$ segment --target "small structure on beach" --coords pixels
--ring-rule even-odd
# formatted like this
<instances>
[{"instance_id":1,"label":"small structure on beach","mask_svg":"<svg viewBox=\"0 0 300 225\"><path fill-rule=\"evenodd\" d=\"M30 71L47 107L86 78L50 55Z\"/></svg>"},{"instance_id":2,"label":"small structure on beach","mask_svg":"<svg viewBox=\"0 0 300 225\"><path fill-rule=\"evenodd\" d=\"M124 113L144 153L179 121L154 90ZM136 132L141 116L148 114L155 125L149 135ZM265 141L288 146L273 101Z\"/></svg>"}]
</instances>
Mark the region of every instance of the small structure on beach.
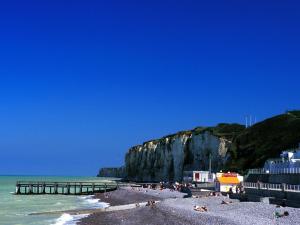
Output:
<instances>
[{"instance_id":1,"label":"small structure on beach","mask_svg":"<svg viewBox=\"0 0 300 225\"><path fill-rule=\"evenodd\" d=\"M184 171L184 175L183 179L185 182L196 183L207 183L214 182L216 176L215 174L208 171Z\"/></svg>"},{"instance_id":2,"label":"small structure on beach","mask_svg":"<svg viewBox=\"0 0 300 225\"><path fill-rule=\"evenodd\" d=\"M221 192L231 192L236 193L237 188L243 181L243 177L236 173L232 173L228 172L229 173L217 173L215 184L215 190Z\"/></svg>"}]
</instances>

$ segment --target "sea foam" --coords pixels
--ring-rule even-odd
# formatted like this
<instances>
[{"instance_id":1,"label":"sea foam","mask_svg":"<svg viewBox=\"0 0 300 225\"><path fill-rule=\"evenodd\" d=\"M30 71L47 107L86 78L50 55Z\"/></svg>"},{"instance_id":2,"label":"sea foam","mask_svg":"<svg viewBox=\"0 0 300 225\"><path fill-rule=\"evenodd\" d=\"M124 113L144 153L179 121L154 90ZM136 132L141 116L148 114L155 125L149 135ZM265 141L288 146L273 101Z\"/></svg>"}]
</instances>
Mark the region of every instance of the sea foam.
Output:
<instances>
[{"instance_id":1,"label":"sea foam","mask_svg":"<svg viewBox=\"0 0 300 225\"><path fill-rule=\"evenodd\" d=\"M64 214L54 221L55 222L51 224L54 225L76 225L77 222L79 222L79 220L88 216L90 214L76 215L72 215L65 213ZM90 196L84 196L78 197L78 198L86 208L92 208L90 209L98 208L102 208L109 207L109 205L108 203L100 202L99 199L95 199L93 195L88 195ZM59 204L61 202L59 202L55 204Z\"/></svg>"},{"instance_id":2,"label":"sea foam","mask_svg":"<svg viewBox=\"0 0 300 225\"><path fill-rule=\"evenodd\" d=\"M109 204L104 202L100 202L99 199L95 199L93 195L89 195L89 196L78 197L82 200L84 200L84 202L87 206L89 208L104 208L109 207Z\"/></svg>"},{"instance_id":3,"label":"sea foam","mask_svg":"<svg viewBox=\"0 0 300 225\"><path fill-rule=\"evenodd\" d=\"M79 220L88 216L90 214L75 215L71 215L66 213L62 215L62 216L55 220L55 222L51 225L76 225L76 224Z\"/></svg>"}]
</instances>

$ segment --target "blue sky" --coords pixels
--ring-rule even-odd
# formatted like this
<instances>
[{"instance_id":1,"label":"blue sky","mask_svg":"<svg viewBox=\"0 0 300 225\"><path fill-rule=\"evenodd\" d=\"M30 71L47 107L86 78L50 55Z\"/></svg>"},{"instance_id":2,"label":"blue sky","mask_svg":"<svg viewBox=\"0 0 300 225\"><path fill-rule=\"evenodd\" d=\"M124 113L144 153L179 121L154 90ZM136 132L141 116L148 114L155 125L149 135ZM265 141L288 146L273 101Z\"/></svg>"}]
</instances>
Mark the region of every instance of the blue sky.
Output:
<instances>
[{"instance_id":1,"label":"blue sky","mask_svg":"<svg viewBox=\"0 0 300 225\"><path fill-rule=\"evenodd\" d=\"M12 1L1 3L0 16L0 174L92 175L96 174L99 167L123 165L125 151L131 146L181 130L225 122L244 123L244 115L251 114L262 120L290 109L299 109L300 59L300 4L295 1L89 1Z\"/></svg>"}]
</instances>

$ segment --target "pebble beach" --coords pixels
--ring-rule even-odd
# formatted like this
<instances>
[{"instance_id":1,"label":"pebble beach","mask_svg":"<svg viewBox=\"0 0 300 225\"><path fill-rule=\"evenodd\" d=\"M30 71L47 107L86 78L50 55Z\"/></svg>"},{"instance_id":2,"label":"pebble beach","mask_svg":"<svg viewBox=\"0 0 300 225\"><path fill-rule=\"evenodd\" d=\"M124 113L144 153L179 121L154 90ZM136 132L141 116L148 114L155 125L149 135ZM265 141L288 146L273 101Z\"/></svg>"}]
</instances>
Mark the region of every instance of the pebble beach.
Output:
<instances>
[{"instance_id":1,"label":"pebble beach","mask_svg":"<svg viewBox=\"0 0 300 225\"><path fill-rule=\"evenodd\" d=\"M296 208L284 207L257 202L241 202L238 200L232 200L225 196L204 196L185 198L185 194L167 189L161 190L155 190L144 188L122 188L107 194L99 194L94 197L101 199L100 201L109 203L112 206L146 202L152 200L157 201L154 205L141 207L138 203L135 208L123 210L104 212L96 212L81 220L78 224L83 225L116 225L120 224L125 225L157 225L161 224L172 225L263 225L277 225L281 224L288 225L293 225L300 224L300 216L299 218L300 209ZM195 211L194 206L206 207L207 211L203 212ZM286 211L289 215L277 218L274 213L282 214ZM228 203L222 205L222 201Z\"/></svg>"}]
</instances>

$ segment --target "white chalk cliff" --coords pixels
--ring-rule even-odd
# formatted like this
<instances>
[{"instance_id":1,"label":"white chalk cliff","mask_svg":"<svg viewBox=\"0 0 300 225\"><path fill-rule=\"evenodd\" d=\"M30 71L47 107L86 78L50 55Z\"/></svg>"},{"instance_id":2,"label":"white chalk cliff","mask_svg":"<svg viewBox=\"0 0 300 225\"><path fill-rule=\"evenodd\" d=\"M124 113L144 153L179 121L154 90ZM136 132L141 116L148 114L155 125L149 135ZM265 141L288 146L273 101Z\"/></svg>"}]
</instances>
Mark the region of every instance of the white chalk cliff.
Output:
<instances>
[{"instance_id":1,"label":"white chalk cliff","mask_svg":"<svg viewBox=\"0 0 300 225\"><path fill-rule=\"evenodd\" d=\"M161 139L147 142L142 145L132 147L127 153L125 159L125 168L127 176L130 180L145 181L181 181L183 176L183 171L194 170L208 170L209 166L209 158L211 155L212 169L215 171L221 169L227 158L227 152L230 146L230 141L222 137L215 135L210 130L205 130L201 132L188 131L190 132L181 132L171 136L165 137Z\"/></svg>"}]
</instances>

